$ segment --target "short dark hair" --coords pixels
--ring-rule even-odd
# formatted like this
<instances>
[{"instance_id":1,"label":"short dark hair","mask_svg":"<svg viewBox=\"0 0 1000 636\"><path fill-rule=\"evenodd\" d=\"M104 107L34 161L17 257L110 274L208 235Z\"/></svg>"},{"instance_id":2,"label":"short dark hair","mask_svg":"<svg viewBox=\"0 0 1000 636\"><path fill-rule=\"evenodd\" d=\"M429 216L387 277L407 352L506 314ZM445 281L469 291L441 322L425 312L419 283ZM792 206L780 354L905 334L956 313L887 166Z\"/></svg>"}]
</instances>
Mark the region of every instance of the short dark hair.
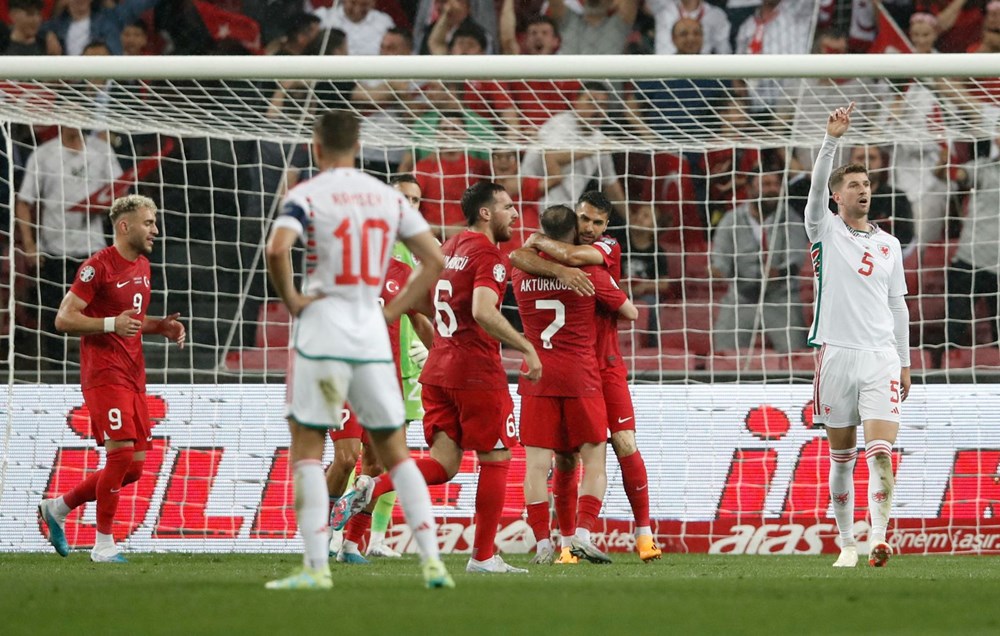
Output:
<instances>
[{"instance_id":1,"label":"short dark hair","mask_svg":"<svg viewBox=\"0 0 1000 636\"><path fill-rule=\"evenodd\" d=\"M110 53L110 48L106 42L102 40L92 40L85 45L82 52L86 52L98 48L102 48L106 50Z\"/></svg>"},{"instance_id":2,"label":"short dark hair","mask_svg":"<svg viewBox=\"0 0 1000 636\"><path fill-rule=\"evenodd\" d=\"M28 12L35 11L42 11L44 6L43 0L10 0L8 11L20 10Z\"/></svg>"},{"instance_id":3,"label":"short dark hair","mask_svg":"<svg viewBox=\"0 0 1000 636\"><path fill-rule=\"evenodd\" d=\"M407 173L401 173L392 177L389 182L390 185L395 186L405 183L409 183L414 184L419 186L419 182L413 174Z\"/></svg>"},{"instance_id":4,"label":"short dark hair","mask_svg":"<svg viewBox=\"0 0 1000 636\"><path fill-rule=\"evenodd\" d=\"M603 92L607 93L611 92L611 88L609 84L603 81L597 80L587 80L581 83L581 88L586 91L595 92Z\"/></svg>"},{"instance_id":5,"label":"short dark hair","mask_svg":"<svg viewBox=\"0 0 1000 636\"><path fill-rule=\"evenodd\" d=\"M472 185L463 193L461 201L461 207L468 226L473 226L479 221L479 210L483 207L492 204L496 194L506 191L502 185L491 181L483 180Z\"/></svg>"},{"instance_id":6,"label":"short dark hair","mask_svg":"<svg viewBox=\"0 0 1000 636\"><path fill-rule=\"evenodd\" d=\"M146 21L140 18L133 21L123 26L123 30L126 28L136 28L142 30L145 34L148 30L148 27Z\"/></svg>"},{"instance_id":7,"label":"short dark hair","mask_svg":"<svg viewBox=\"0 0 1000 636\"><path fill-rule=\"evenodd\" d=\"M590 205L606 215L610 218L614 210L612 202L608 198L603 192L596 190L591 190L583 193L579 198L577 202L577 207L585 203Z\"/></svg>"},{"instance_id":8,"label":"short dark hair","mask_svg":"<svg viewBox=\"0 0 1000 636\"><path fill-rule=\"evenodd\" d=\"M285 21L285 27L284 34L286 38L292 39L305 32L314 25L321 22L320 18L313 14L302 12L297 12L288 17Z\"/></svg>"},{"instance_id":9,"label":"short dark hair","mask_svg":"<svg viewBox=\"0 0 1000 636\"><path fill-rule=\"evenodd\" d=\"M318 115L312 128L314 136L324 151L337 154L352 151L359 139L360 120L354 111L342 110L330 110Z\"/></svg>"},{"instance_id":10,"label":"short dark hair","mask_svg":"<svg viewBox=\"0 0 1000 636\"><path fill-rule=\"evenodd\" d=\"M305 55L321 56L322 55L333 55L338 48L345 45L347 38L347 34L342 30L335 28L329 28L326 33L318 36L308 45L304 51Z\"/></svg>"},{"instance_id":11,"label":"short dark hair","mask_svg":"<svg viewBox=\"0 0 1000 636\"><path fill-rule=\"evenodd\" d=\"M833 171L828 182L829 187L831 191L835 191L840 187L847 174L868 174L868 170L864 165L856 163L850 163L839 167Z\"/></svg>"},{"instance_id":12,"label":"short dark hair","mask_svg":"<svg viewBox=\"0 0 1000 636\"><path fill-rule=\"evenodd\" d=\"M487 37L485 32L480 26L467 22L459 26L454 32L448 43L448 47L449 51L459 37L466 37L474 39L478 42L483 52L486 52L488 45Z\"/></svg>"},{"instance_id":13,"label":"short dark hair","mask_svg":"<svg viewBox=\"0 0 1000 636\"><path fill-rule=\"evenodd\" d=\"M577 227L577 217L573 210L567 206L563 205L555 205L547 208L543 211L540 217L540 221L541 227L545 235L554 239L561 240L572 232L575 232Z\"/></svg>"},{"instance_id":14,"label":"short dark hair","mask_svg":"<svg viewBox=\"0 0 1000 636\"><path fill-rule=\"evenodd\" d=\"M386 31L386 35L391 34L395 34L401 36L407 42L409 47L412 48L413 42L413 36L411 31L397 26L391 28Z\"/></svg>"},{"instance_id":15,"label":"short dark hair","mask_svg":"<svg viewBox=\"0 0 1000 636\"><path fill-rule=\"evenodd\" d=\"M552 17L545 15L536 15L528 20L525 25L525 29L526 29L537 24L547 24L552 27L553 30L556 37L560 37L560 31L557 22Z\"/></svg>"}]
</instances>

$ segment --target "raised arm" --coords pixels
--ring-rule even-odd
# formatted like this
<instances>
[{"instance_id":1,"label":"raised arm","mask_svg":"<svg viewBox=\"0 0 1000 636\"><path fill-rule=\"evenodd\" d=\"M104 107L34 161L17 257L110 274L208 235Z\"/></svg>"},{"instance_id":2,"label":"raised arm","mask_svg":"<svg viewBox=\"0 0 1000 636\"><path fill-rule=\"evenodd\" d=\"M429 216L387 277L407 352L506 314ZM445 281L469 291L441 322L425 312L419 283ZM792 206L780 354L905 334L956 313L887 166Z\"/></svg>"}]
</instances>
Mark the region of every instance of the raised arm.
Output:
<instances>
[{"instance_id":1,"label":"raised arm","mask_svg":"<svg viewBox=\"0 0 1000 636\"><path fill-rule=\"evenodd\" d=\"M501 7L499 22L499 35L501 51L504 54L520 54L521 50L516 35L516 15L514 7L514 0L503 0Z\"/></svg>"},{"instance_id":2,"label":"raised arm","mask_svg":"<svg viewBox=\"0 0 1000 636\"><path fill-rule=\"evenodd\" d=\"M856 105L852 102L846 107L838 108L829 115L827 127L827 132L813 167L812 177L805 210L805 222L807 234L810 240L815 241L824 233L823 226L830 221L828 182L833 168L834 156L841 136L848 130L850 123L850 116Z\"/></svg>"}]
</instances>

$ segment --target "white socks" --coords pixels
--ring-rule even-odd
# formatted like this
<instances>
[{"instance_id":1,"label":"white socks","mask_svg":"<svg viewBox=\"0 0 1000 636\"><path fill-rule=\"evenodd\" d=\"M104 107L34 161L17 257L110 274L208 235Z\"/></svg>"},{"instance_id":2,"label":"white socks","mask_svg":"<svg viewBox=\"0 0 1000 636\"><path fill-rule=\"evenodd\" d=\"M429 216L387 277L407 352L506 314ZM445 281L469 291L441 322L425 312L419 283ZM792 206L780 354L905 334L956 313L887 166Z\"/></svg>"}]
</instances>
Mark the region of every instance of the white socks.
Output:
<instances>
[{"instance_id":1,"label":"white socks","mask_svg":"<svg viewBox=\"0 0 1000 636\"><path fill-rule=\"evenodd\" d=\"M894 487L894 477L892 469L892 446L888 441L875 439L866 444L866 458L869 469L868 496L871 521L872 526L870 536L870 542L884 542L886 538L887 528L890 516Z\"/></svg>"},{"instance_id":2,"label":"white socks","mask_svg":"<svg viewBox=\"0 0 1000 636\"><path fill-rule=\"evenodd\" d=\"M651 526L638 526L635 528L634 535L637 538L643 536L652 536Z\"/></svg>"},{"instance_id":3,"label":"white socks","mask_svg":"<svg viewBox=\"0 0 1000 636\"><path fill-rule=\"evenodd\" d=\"M95 549L98 549L112 547L115 545L113 536L109 534L103 534L99 532L96 535L95 545Z\"/></svg>"},{"instance_id":4,"label":"white socks","mask_svg":"<svg viewBox=\"0 0 1000 636\"><path fill-rule=\"evenodd\" d=\"M589 543L591 540L591 531L579 528L575 529L575 537L581 540L581 541Z\"/></svg>"},{"instance_id":5,"label":"white socks","mask_svg":"<svg viewBox=\"0 0 1000 636\"><path fill-rule=\"evenodd\" d=\"M853 474L858 453L856 448L843 450L830 450L830 462L829 485L834 514L839 532L840 547L854 545L853 527L854 507L855 500Z\"/></svg>"},{"instance_id":6,"label":"white socks","mask_svg":"<svg viewBox=\"0 0 1000 636\"><path fill-rule=\"evenodd\" d=\"M437 537L437 530L427 486L423 476L412 459L407 459L395 466L389 472L407 523L417 543L423 561L440 558Z\"/></svg>"},{"instance_id":7,"label":"white socks","mask_svg":"<svg viewBox=\"0 0 1000 636\"><path fill-rule=\"evenodd\" d=\"M53 500L53 513L61 520L65 520L71 510L67 504L66 504L63 496L60 496Z\"/></svg>"},{"instance_id":8,"label":"white socks","mask_svg":"<svg viewBox=\"0 0 1000 636\"><path fill-rule=\"evenodd\" d=\"M322 570L328 567L329 543L329 497L322 465L319 460L301 460L294 465L295 508L297 524L304 544L304 565L315 570Z\"/></svg>"}]
</instances>

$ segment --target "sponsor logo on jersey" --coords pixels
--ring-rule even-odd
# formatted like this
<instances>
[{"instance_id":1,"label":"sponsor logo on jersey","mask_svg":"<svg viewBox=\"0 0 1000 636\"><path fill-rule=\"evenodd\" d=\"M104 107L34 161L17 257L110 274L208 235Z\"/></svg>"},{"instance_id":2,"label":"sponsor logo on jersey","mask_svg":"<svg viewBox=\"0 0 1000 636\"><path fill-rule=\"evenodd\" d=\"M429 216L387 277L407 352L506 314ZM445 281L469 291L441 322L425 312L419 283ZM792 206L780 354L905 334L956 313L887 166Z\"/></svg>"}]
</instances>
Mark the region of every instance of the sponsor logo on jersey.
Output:
<instances>
[{"instance_id":1,"label":"sponsor logo on jersey","mask_svg":"<svg viewBox=\"0 0 1000 636\"><path fill-rule=\"evenodd\" d=\"M832 496L835 503L842 506L847 504L849 499L849 495L848 491L843 493L834 493Z\"/></svg>"},{"instance_id":2,"label":"sponsor logo on jersey","mask_svg":"<svg viewBox=\"0 0 1000 636\"><path fill-rule=\"evenodd\" d=\"M92 266L88 265L81 270L80 275L80 280L84 282L88 282L92 280L96 274L95 270Z\"/></svg>"},{"instance_id":3,"label":"sponsor logo on jersey","mask_svg":"<svg viewBox=\"0 0 1000 636\"><path fill-rule=\"evenodd\" d=\"M120 282L116 283L116 287L119 288L121 288L129 284L130 281L123 281L125 282Z\"/></svg>"},{"instance_id":4,"label":"sponsor logo on jersey","mask_svg":"<svg viewBox=\"0 0 1000 636\"><path fill-rule=\"evenodd\" d=\"M506 281L507 275L505 267L501 264L496 264L493 269L493 277L498 283L502 283Z\"/></svg>"}]
</instances>

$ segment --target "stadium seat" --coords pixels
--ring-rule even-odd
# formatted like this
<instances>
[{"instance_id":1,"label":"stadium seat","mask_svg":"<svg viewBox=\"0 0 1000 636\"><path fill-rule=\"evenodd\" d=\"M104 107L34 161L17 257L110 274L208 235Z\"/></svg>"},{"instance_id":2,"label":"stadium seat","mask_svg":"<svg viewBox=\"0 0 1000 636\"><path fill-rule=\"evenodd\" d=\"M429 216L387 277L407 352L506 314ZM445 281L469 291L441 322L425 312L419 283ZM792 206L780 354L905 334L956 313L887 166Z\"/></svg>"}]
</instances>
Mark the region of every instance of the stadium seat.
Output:
<instances>
[{"instance_id":1,"label":"stadium seat","mask_svg":"<svg viewBox=\"0 0 1000 636\"><path fill-rule=\"evenodd\" d=\"M809 372L815 372L817 354L817 350L792 351L788 356L789 367L792 371Z\"/></svg>"},{"instance_id":2,"label":"stadium seat","mask_svg":"<svg viewBox=\"0 0 1000 636\"><path fill-rule=\"evenodd\" d=\"M931 351L917 348L911 348L911 371L932 370L937 368L933 360L933 356Z\"/></svg>"},{"instance_id":3,"label":"stadium seat","mask_svg":"<svg viewBox=\"0 0 1000 636\"><path fill-rule=\"evenodd\" d=\"M248 371L253 372L276 371L287 371L289 361L289 348L246 348L239 351L232 351L227 354L224 365L227 371Z\"/></svg>"},{"instance_id":4,"label":"stadium seat","mask_svg":"<svg viewBox=\"0 0 1000 636\"><path fill-rule=\"evenodd\" d=\"M630 370L641 371L686 371L694 368L694 357L682 349L663 349L652 347L650 348L642 348L632 351L627 355L623 354L626 365Z\"/></svg>"},{"instance_id":5,"label":"stadium seat","mask_svg":"<svg viewBox=\"0 0 1000 636\"><path fill-rule=\"evenodd\" d=\"M951 349L941 362L946 369L991 368L1000 370L1000 347L987 345L970 348Z\"/></svg>"},{"instance_id":6,"label":"stadium seat","mask_svg":"<svg viewBox=\"0 0 1000 636\"><path fill-rule=\"evenodd\" d=\"M290 341L291 317L283 303L279 302L271 302L262 305L258 313L258 324L256 333L255 346L260 347L287 347Z\"/></svg>"}]
</instances>

